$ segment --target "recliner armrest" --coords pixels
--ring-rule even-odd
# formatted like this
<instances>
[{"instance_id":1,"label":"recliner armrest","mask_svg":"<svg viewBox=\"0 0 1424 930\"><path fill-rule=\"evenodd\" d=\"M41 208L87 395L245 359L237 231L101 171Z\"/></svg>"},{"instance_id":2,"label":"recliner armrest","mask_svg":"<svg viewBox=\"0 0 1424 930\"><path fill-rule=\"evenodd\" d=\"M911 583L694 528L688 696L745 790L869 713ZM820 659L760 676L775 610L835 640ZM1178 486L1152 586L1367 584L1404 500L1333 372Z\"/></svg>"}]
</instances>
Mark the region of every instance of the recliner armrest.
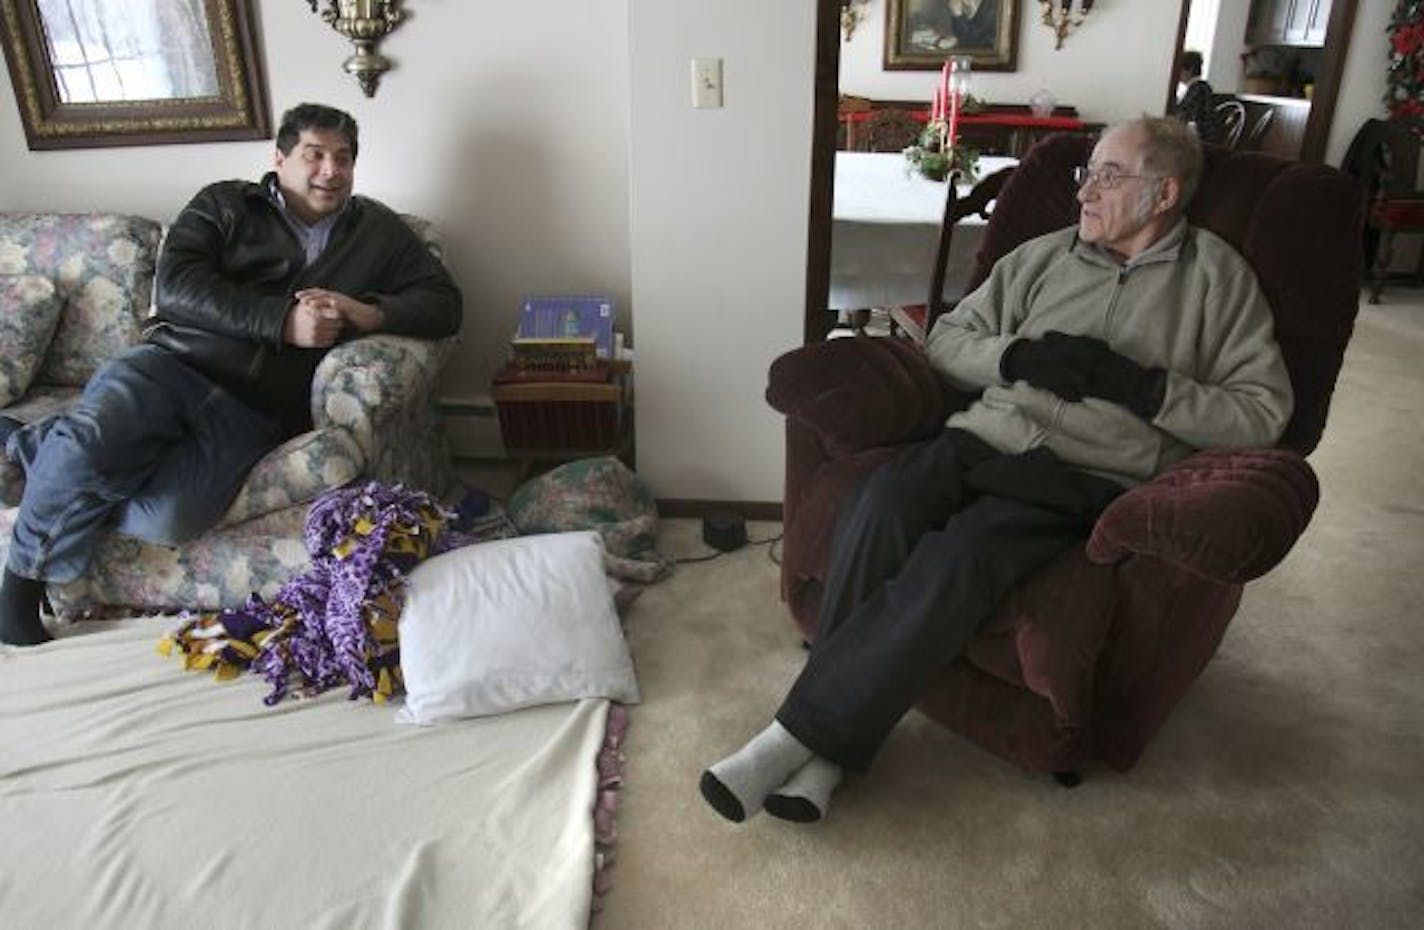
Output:
<instances>
[{"instance_id":1,"label":"recliner armrest","mask_svg":"<svg viewBox=\"0 0 1424 930\"><path fill-rule=\"evenodd\" d=\"M1284 558L1307 525L1319 500L1319 485L1312 468L1298 453L1283 449L1209 450L1194 454L1152 480L1123 494L1101 514L1086 546L1088 558L1106 565L1138 554L1154 557L1211 581L1226 584L1242 584L1266 573Z\"/></svg>"},{"instance_id":2,"label":"recliner armrest","mask_svg":"<svg viewBox=\"0 0 1424 930\"><path fill-rule=\"evenodd\" d=\"M809 344L782 355L771 364L766 399L773 408L813 430L829 448L846 452L926 438L943 428L944 422L954 406L952 397L933 372L921 349L906 339L857 336Z\"/></svg>"},{"instance_id":3,"label":"recliner armrest","mask_svg":"<svg viewBox=\"0 0 1424 930\"><path fill-rule=\"evenodd\" d=\"M433 389L444 360L454 343L454 339L432 340L385 334L372 334L338 345L323 358L313 377L311 405L314 427L339 426L355 431L364 444L370 437L371 428L386 415L394 415L413 402L423 403Z\"/></svg>"}]
</instances>

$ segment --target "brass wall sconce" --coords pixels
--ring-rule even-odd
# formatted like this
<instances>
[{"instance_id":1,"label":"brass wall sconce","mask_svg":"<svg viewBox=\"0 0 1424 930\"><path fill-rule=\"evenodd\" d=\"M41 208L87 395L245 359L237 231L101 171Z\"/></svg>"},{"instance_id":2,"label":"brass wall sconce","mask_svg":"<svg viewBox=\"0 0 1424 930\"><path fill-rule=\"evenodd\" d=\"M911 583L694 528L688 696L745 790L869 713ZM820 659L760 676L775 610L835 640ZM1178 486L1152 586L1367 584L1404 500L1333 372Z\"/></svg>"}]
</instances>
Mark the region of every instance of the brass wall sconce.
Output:
<instances>
[{"instance_id":1,"label":"brass wall sconce","mask_svg":"<svg viewBox=\"0 0 1424 930\"><path fill-rule=\"evenodd\" d=\"M1081 25L1092 8L1095 0L1078 0L1078 12L1074 12L1074 0L1040 0L1042 11L1042 22L1055 32L1056 38L1055 50L1060 50L1065 39L1071 30Z\"/></svg>"},{"instance_id":2,"label":"brass wall sconce","mask_svg":"<svg viewBox=\"0 0 1424 930\"><path fill-rule=\"evenodd\" d=\"M378 43L402 21L404 13L399 9L399 0L327 0L326 8L319 14L332 28L352 42L356 49L355 53L343 63L343 69L356 78L366 97L373 97L382 73L390 69L392 63L377 50ZM318 12L318 0L307 0L312 12Z\"/></svg>"},{"instance_id":3,"label":"brass wall sconce","mask_svg":"<svg viewBox=\"0 0 1424 930\"><path fill-rule=\"evenodd\" d=\"M866 10L871 0L840 0L840 13L843 41L850 41L857 27L866 15Z\"/></svg>"}]
</instances>

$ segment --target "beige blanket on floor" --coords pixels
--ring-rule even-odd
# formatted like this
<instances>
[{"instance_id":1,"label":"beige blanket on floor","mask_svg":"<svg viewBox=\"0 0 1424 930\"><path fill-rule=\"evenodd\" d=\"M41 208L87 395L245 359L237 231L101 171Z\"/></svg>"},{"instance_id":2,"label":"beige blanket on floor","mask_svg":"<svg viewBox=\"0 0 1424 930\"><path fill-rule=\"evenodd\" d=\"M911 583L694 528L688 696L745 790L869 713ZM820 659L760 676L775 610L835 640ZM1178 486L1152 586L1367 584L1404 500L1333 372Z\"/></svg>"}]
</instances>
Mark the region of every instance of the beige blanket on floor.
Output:
<instances>
[{"instance_id":1,"label":"beige blanket on floor","mask_svg":"<svg viewBox=\"0 0 1424 930\"><path fill-rule=\"evenodd\" d=\"M346 700L344 690L265 707L266 683L252 675L224 685L158 655L153 646L172 620L152 619L93 625L97 630L24 651L0 645L0 915L6 928L228 928L366 930L370 928L587 928L591 903L595 758L602 740L607 701L588 700L430 728L396 725L393 708Z\"/></svg>"}]
</instances>

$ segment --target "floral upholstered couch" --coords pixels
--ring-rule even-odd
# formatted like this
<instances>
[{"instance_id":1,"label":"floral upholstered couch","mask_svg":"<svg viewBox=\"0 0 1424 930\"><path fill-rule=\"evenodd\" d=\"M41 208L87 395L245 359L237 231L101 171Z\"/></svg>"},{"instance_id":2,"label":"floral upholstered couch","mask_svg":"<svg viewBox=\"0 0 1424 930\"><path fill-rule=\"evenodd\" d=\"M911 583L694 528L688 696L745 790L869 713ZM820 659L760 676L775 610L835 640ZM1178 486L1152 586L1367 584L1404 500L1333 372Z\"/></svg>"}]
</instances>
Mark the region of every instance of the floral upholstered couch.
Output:
<instances>
[{"instance_id":1,"label":"floral upholstered couch","mask_svg":"<svg viewBox=\"0 0 1424 930\"><path fill-rule=\"evenodd\" d=\"M67 617L118 610L209 610L242 605L254 591L269 599L283 583L309 565L302 534L308 504L324 491L356 481L377 480L442 494L450 480L449 458L432 390L452 343L375 334L340 345L325 356L313 380L311 406L314 429L285 442L257 464L217 528L174 550L111 533L102 541L88 574L75 582L49 586L48 597L57 614ZM112 214L0 213L0 414L26 424L64 409L103 362L138 341L150 310L155 264L163 231L160 223L138 216ZM0 450L0 561L4 560L23 484L23 474ZM439 241L424 220L406 218L438 255Z\"/></svg>"}]
</instances>

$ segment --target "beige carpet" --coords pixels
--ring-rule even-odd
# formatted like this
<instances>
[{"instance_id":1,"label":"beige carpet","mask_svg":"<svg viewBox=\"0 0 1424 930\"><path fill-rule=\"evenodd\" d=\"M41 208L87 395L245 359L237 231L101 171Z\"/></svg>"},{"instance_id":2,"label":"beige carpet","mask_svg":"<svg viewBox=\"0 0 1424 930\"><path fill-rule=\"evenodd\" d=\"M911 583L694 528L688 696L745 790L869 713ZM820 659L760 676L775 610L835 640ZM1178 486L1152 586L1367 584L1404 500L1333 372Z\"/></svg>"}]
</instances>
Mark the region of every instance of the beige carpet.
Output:
<instances>
[{"instance_id":1,"label":"beige carpet","mask_svg":"<svg viewBox=\"0 0 1424 930\"><path fill-rule=\"evenodd\" d=\"M1306 535L1282 567L1251 586L1218 656L1131 773L1090 770L1083 786L1070 791L1004 763L912 713L891 737L870 776L844 785L826 822L804 827L761 816L741 826L722 821L702 802L696 786L698 772L765 725L804 658L778 596L777 570L763 545L678 570L675 577L648 590L629 613L628 628L645 702L633 710L612 887L594 930L837 928L1411 928L1424 926L1424 485L1424 404L1424 292L1391 289L1384 307L1363 307L1323 444L1312 459L1323 483L1323 503ZM694 521L666 521L663 548L677 555L703 552ZM775 534L776 524L752 524L753 539Z\"/></svg>"}]
</instances>

